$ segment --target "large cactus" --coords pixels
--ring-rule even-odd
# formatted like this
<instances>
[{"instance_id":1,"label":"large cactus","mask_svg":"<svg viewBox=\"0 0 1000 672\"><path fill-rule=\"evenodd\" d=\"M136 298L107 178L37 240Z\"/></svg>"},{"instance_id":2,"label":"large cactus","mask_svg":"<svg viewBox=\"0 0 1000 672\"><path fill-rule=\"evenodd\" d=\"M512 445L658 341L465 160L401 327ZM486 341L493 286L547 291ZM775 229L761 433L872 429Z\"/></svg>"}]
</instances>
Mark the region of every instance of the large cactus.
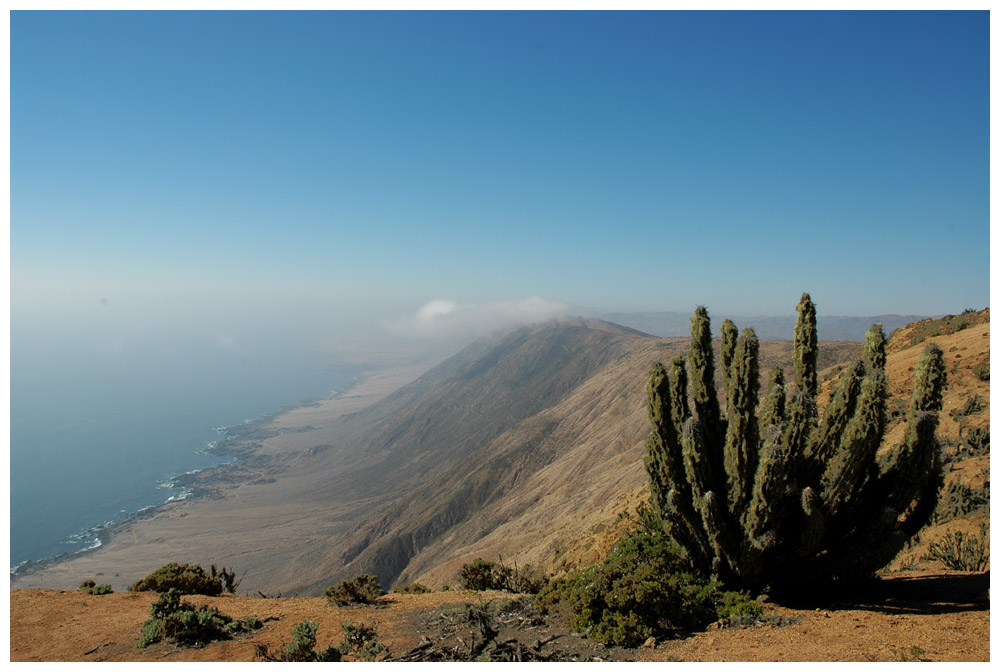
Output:
<instances>
[{"instance_id":1,"label":"large cactus","mask_svg":"<svg viewBox=\"0 0 1000 672\"><path fill-rule=\"evenodd\" d=\"M722 356L726 411L723 415L716 392L710 324L706 309L699 307L692 318L692 340L686 368L683 356L674 359L669 371L659 362L652 367L647 392L652 430L646 446L645 462L651 485L651 504L663 521L665 531L685 549L691 562L737 588L787 590L834 580L848 581L868 577L891 560L929 518L935 507L942 474L934 433L945 379L942 351L929 345L916 372L905 440L879 459L877 455L886 428L886 340L880 324L868 331L862 356L844 369L821 418L817 410L817 342L815 308L808 294L801 296L795 333L795 393L787 400L782 369L772 369L764 398L759 400L758 340L750 328L739 335L731 321L723 325ZM693 415L688 406L688 379L692 382Z\"/></svg>"}]
</instances>

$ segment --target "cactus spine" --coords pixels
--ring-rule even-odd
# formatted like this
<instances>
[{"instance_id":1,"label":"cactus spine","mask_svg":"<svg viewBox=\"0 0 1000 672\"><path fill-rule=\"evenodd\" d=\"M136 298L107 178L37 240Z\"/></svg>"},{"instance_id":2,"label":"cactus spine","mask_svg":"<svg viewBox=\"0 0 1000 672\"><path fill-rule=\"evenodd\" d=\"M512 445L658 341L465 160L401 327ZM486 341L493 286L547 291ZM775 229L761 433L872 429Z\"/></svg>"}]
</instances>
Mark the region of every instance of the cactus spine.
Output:
<instances>
[{"instance_id":1,"label":"cactus spine","mask_svg":"<svg viewBox=\"0 0 1000 672\"><path fill-rule=\"evenodd\" d=\"M800 299L794 339L795 394L787 400L783 370L772 369L764 398L759 400L759 343L751 328L736 336L736 327L729 320L723 325L721 355L727 412L723 416L716 393L709 316L702 306L692 316L692 341L686 362L676 357L669 372L661 364L653 365L647 389L652 430L645 455L653 506L663 520L666 532L686 550L692 564L737 587L781 590L835 579L852 580L867 577L890 561L932 515L942 478L935 434L945 380L943 354L933 345L924 353L916 372L905 440L880 459L876 456L886 428L886 339L880 324L867 332L861 359L844 368L821 418L815 400L818 389L816 311L808 293ZM694 412L686 405L689 379Z\"/></svg>"}]
</instances>

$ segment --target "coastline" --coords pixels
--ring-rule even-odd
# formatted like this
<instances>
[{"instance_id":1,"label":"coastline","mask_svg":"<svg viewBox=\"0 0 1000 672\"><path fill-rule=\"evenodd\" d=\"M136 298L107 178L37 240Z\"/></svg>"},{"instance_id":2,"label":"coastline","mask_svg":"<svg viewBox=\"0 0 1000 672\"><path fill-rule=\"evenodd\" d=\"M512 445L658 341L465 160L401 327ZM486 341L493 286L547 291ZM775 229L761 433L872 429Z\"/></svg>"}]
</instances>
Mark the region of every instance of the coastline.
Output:
<instances>
[{"instance_id":1,"label":"coastline","mask_svg":"<svg viewBox=\"0 0 1000 672\"><path fill-rule=\"evenodd\" d=\"M340 418L368 407L417 378L438 362L424 361L414 364L361 371L349 386L330 397L283 408L249 422L225 429L225 437L205 451L217 457L233 457L233 461L196 471L176 475L169 479L173 488L182 489L182 496L175 495L161 504L148 506L126 515L119 520L88 530L96 538L91 546L57 556L24 563L10 571L10 589L29 588L76 588L80 569L94 563L94 558L109 550L112 544L126 536L136 540L136 529L145 525L154 526L157 520L188 517L187 509L224 496L220 491L223 485L266 485L275 481L265 473L273 457L310 448L313 441L308 435L326 430Z\"/></svg>"}]
</instances>

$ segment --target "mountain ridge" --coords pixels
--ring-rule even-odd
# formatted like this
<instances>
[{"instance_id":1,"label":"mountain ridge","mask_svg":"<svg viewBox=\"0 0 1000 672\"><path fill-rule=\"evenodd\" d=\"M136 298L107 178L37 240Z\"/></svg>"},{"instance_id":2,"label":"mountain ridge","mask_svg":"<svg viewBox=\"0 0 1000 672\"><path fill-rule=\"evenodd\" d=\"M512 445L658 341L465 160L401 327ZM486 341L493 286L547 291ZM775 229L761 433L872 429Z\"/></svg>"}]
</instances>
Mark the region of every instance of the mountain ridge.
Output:
<instances>
[{"instance_id":1,"label":"mountain ridge","mask_svg":"<svg viewBox=\"0 0 1000 672\"><path fill-rule=\"evenodd\" d=\"M926 316L888 314L873 316L836 316L819 314L817 318L817 328L820 339L830 341L864 341L864 334L871 325L881 322L886 333L913 322L931 319ZM690 334L690 314L671 311L653 312L617 312L600 315L601 319L632 328L661 338L686 336ZM742 328L753 327L759 339L776 340L792 340L796 319L796 315L782 316L743 316L722 314L713 317L713 336L720 336L719 329L724 320L730 319Z\"/></svg>"}]
</instances>

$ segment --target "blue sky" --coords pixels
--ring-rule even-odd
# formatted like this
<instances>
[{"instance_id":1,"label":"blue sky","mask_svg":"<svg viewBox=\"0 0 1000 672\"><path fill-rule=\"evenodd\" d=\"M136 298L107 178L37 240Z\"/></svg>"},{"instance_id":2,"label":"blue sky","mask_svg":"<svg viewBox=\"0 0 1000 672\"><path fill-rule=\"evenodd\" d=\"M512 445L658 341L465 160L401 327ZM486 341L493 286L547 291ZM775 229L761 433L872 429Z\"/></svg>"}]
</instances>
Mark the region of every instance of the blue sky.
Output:
<instances>
[{"instance_id":1,"label":"blue sky","mask_svg":"<svg viewBox=\"0 0 1000 672\"><path fill-rule=\"evenodd\" d=\"M531 296L602 310L690 310L697 305L744 315L791 313L801 291L809 291L825 314L944 314L989 304L989 21L987 12L441 13L13 12L11 18L11 256L13 309L66 305L132 293L243 302L305 296L334 305L418 306L436 298L468 303L508 301Z\"/></svg>"}]
</instances>

